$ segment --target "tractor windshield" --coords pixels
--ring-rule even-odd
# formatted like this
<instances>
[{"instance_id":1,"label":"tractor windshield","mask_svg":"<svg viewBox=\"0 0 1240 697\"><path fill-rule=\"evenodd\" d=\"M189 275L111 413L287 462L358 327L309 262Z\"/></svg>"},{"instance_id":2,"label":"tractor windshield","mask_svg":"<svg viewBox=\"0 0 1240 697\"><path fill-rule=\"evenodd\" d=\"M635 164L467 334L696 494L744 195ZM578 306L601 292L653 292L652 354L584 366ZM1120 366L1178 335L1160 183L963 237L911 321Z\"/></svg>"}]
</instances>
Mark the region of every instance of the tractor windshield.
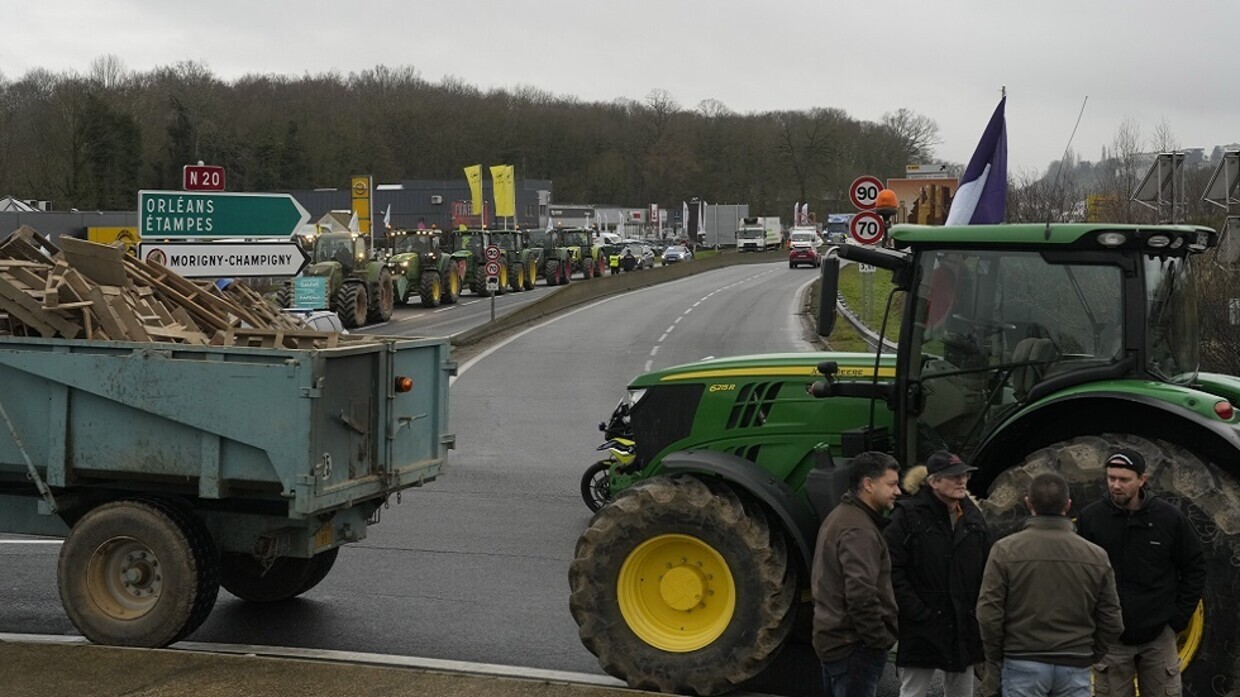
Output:
<instances>
[{"instance_id":1,"label":"tractor windshield","mask_svg":"<svg viewBox=\"0 0 1240 697\"><path fill-rule=\"evenodd\" d=\"M1195 380L1199 362L1198 321L1191 256L1181 258L1171 257L1164 259L1148 257L1144 259L1147 315L1147 351L1149 372L1163 380L1179 384L1190 384Z\"/></svg>"},{"instance_id":2,"label":"tractor windshield","mask_svg":"<svg viewBox=\"0 0 1240 697\"><path fill-rule=\"evenodd\" d=\"M950 251L921 254L913 313L914 359L909 368L919 382L924 404L916 418L919 456L942 447L965 456L972 453L992 427L1039 394L1034 388L1051 376L1112 364L1123 356L1123 278L1120 266L1106 264L1054 263L1033 251Z\"/></svg>"},{"instance_id":3,"label":"tractor windshield","mask_svg":"<svg viewBox=\"0 0 1240 697\"><path fill-rule=\"evenodd\" d=\"M350 236L330 237L323 236L318 239L314 248L314 262L318 263L335 261L347 265L352 265L353 249L353 241Z\"/></svg>"},{"instance_id":4,"label":"tractor windshield","mask_svg":"<svg viewBox=\"0 0 1240 697\"><path fill-rule=\"evenodd\" d=\"M500 234L492 233L492 242L501 248L507 250L518 250L517 239L516 235L510 234Z\"/></svg>"},{"instance_id":5,"label":"tractor windshield","mask_svg":"<svg viewBox=\"0 0 1240 697\"><path fill-rule=\"evenodd\" d=\"M432 252L437 250L436 238L431 235L418 234L398 236L396 243L396 253L400 254L407 253L425 253Z\"/></svg>"},{"instance_id":6,"label":"tractor windshield","mask_svg":"<svg viewBox=\"0 0 1240 697\"><path fill-rule=\"evenodd\" d=\"M563 238L565 246L585 247L592 246L591 238L589 233L584 231L565 232Z\"/></svg>"}]
</instances>

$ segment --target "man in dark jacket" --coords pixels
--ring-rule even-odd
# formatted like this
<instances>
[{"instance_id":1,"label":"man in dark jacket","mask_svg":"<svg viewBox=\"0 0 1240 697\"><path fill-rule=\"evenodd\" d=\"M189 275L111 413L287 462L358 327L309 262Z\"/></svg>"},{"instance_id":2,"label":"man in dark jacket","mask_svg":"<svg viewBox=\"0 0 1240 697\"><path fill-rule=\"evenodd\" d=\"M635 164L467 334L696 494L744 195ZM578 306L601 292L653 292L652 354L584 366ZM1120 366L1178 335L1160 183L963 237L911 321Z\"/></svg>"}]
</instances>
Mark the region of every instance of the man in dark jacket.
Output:
<instances>
[{"instance_id":1,"label":"man in dark jacket","mask_svg":"<svg viewBox=\"0 0 1240 697\"><path fill-rule=\"evenodd\" d=\"M865 452L851 460L850 489L823 522L818 535L811 584L814 603L813 644L821 663L826 691L834 697L874 697L890 648L896 643L897 609L891 582L891 560L882 529L888 522L884 515L890 511L899 492L898 464L891 456L880 452Z\"/></svg>"},{"instance_id":2,"label":"man in dark jacket","mask_svg":"<svg viewBox=\"0 0 1240 697\"><path fill-rule=\"evenodd\" d=\"M984 659L975 613L980 586L992 539L983 515L970 498L966 485L974 469L955 455L945 450L930 455L924 468L913 468L905 478L905 489L915 495L898 502L885 533L892 558L892 581L899 609L899 638L896 662L901 685L900 697L926 697L935 671L943 671L945 697L972 697L974 691L972 666Z\"/></svg>"},{"instance_id":3,"label":"man in dark jacket","mask_svg":"<svg viewBox=\"0 0 1240 697\"><path fill-rule=\"evenodd\" d=\"M1116 577L1125 630L1117 643L1095 668L1094 679L1099 692L1121 697L1132 697L1135 683L1142 695L1180 694L1181 684L1175 634L1187 627L1204 591L1206 564L1201 544L1189 521L1179 508L1157 497L1146 487L1149 478L1144 457L1133 449L1116 449L1105 462L1109 496L1086 506L1079 518L1079 533L1106 550Z\"/></svg>"}]
</instances>

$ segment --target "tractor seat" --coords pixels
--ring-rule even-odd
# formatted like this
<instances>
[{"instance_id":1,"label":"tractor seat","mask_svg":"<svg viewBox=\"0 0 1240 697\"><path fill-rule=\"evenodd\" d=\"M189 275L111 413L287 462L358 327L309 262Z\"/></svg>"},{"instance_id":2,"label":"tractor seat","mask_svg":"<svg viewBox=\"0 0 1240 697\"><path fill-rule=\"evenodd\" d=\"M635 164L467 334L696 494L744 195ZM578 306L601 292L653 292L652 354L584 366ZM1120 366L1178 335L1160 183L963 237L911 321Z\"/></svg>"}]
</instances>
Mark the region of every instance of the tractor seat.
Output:
<instances>
[{"instance_id":1,"label":"tractor seat","mask_svg":"<svg viewBox=\"0 0 1240 697\"><path fill-rule=\"evenodd\" d=\"M1035 385L1042 380L1046 366L1056 358L1056 351L1054 343L1048 338L1023 338L1013 350L1012 363L1028 363L1028 365L1019 365L1013 369L1011 380L1014 396L1021 401Z\"/></svg>"}]
</instances>

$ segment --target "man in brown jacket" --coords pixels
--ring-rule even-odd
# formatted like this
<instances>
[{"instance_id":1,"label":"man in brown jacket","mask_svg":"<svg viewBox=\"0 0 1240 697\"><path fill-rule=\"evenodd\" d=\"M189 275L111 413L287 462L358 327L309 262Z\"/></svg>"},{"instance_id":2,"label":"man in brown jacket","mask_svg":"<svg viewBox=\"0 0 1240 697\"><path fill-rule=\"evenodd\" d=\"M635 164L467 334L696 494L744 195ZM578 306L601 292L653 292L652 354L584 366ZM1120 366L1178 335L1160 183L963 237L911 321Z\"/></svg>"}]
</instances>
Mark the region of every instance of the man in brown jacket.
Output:
<instances>
[{"instance_id":1,"label":"man in brown jacket","mask_svg":"<svg viewBox=\"0 0 1240 697\"><path fill-rule=\"evenodd\" d=\"M984 572L977 608L977 618L988 666L1001 665L1002 688L1004 697L1090 697L1090 665L1102 658L1124 629L1113 571L1105 551L1075 534L1067 513L1071 504L1065 479L1057 473L1047 472L1034 476L1025 502L1032 514L1024 529L994 543Z\"/></svg>"},{"instance_id":2,"label":"man in brown jacket","mask_svg":"<svg viewBox=\"0 0 1240 697\"><path fill-rule=\"evenodd\" d=\"M850 490L826 518L819 531L812 574L812 590L814 603L813 644L821 663L826 691L833 697L874 697L890 649L897 640L897 607L891 581L891 561L882 529L888 522L885 516L893 507L899 492L897 462L889 455L879 452L865 452L850 461Z\"/></svg>"}]
</instances>

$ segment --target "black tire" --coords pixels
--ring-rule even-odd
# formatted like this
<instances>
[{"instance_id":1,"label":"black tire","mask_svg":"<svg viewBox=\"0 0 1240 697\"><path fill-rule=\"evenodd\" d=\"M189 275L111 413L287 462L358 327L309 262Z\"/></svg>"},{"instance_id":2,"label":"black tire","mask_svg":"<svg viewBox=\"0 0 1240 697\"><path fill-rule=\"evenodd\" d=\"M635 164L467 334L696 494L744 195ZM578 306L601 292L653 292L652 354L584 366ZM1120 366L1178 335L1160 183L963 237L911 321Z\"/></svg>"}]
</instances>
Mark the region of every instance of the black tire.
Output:
<instances>
[{"instance_id":1,"label":"black tire","mask_svg":"<svg viewBox=\"0 0 1240 697\"><path fill-rule=\"evenodd\" d=\"M1199 647L1182 675L1184 695L1228 694L1236 689L1240 668L1240 655L1231 648L1240 643L1240 575L1235 574L1235 560L1240 558L1240 528L1237 524L1236 507L1240 497L1240 484L1237 479L1198 455L1178 445L1127 434L1103 434L1099 436L1085 436L1057 443L1027 455L1021 464L1002 473L995 479L980 506L999 536L1018 529L1025 516L1023 499L1031 478L1040 471L1055 470L1070 482L1074 517L1085 505L1105 495L1103 462L1113 447L1126 447L1142 453L1147 463L1151 487L1160 497L1180 507L1189 518L1202 543L1207 561L1207 579L1204 597L1204 625ZM1229 682L1221 683L1226 675Z\"/></svg>"},{"instance_id":2,"label":"black tire","mask_svg":"<svg viewBox=\"0 0 1240 697\"><path fill-rule=\"evenodd\" d=\"M580 485L583 500L592 512L596 512L611 501L610 484L610 461L604 460L592 464L583 474Z\"/></svg>"},{"instance_id":3,"label":"black tire","mask_svg":"<svg viewBox=\"0 0 1240 697\"><path fill-rule=\"evenodd\" d=\"M304 593L323 580L334 564L339 548L335 548L309 559L286 557L277 557L269 568L264 571L262 564L252 555L232 552L222 554L220 558L220 581L225 590L246 601L260 603L269 603L285 601Z\"/></svg>"},{"instance_id":4,"label":"black tire","mask_svg":"<svg viewBox=\"0 0 1240 697\"><path fill-rule=\"evenodd\" d=\"M592 279L594 275L594 260L586 256L583 262L583 279L588 280Z\"/></svg>"},{"instance_id":5,"label":"black tire","mask_svg":"<svg viewBox=\"0 0 1240 697\"><path fill-rule=\"evenodd\" d=\"M560 284L560 262L556 259L550 259L546 261L544 269L544 277L548 286L555 286Z\"/></svg>"},{"instance_id":6,"label":"black tire","mask_svg":"<svg viewBox=\"0 0 1240 697\"><path fill-rule=\"evenodd\" d=\"M390 271L385 267L380 270L374 293L369 298L366 319L369 323L385 322L391 319L394 305L394 289Z\"/></svg>"},{"instance_id":7,"label":"black tire","mask_svg":"<svg viewBox=\"0 0 1240 697\"><path fill-rule=\"evenodd\" d=\"M274 300L277 307L282 309L291 307L292 303L292 289L286 286L283 286L276 291Z\"/></svg>"},{"instance_id":8,"label":"black tire","mask_svg":"<svg viewBox=\"0 0 1240 697\"><path fill-rule=\"evenodd\" d=\"M443 281L443 287L442 304L455 304L459 299L461 292L461 279L458 273L455 265L450 264L445 267L441 273L441 278Z\"/></svg>"},{"instance_id":9,"label":"black tire","mask_svg":"<svg viewBox=\"0 0 1240 697\"><path fill-rule=\"evenodd\" d=\"M346 283L336 292L336 311L344 328L351 329L365 325L367 310L367 295L365 287L359 283Z\"/></svg>"},{"instance_id":10,"label":"black tire","mask_svg":"<svg viewBox=\"0 0 1240 697\"><path fill-rule=\"evenodd\" d=\"M796 568L789 561L783 533L770 527L760 505L744 503L728 485L706 482L689 475L652 477L620 493L613 502L598 511L576 545L575 558L570 567L570 608L585 647L598 657L601 668L635 688L674 693L710 695L727 692L761 672L779 652L788 637L795 616ZM622 570L628 557L646 541L657 542L667 536L688 536L721 556L732 579L735 608L721 632L707 643L690 650L668 651L650 644L635 633L620 608ZM726 594L727 584L705 580L702 609L718 589ZM694 565L685 564L691 574Z\"/></svg>"},{"instance_id":11,"label":"black tire","mask_svg":"<svg viewBox=\"0 0 1240 697\"><path fill-rule=\"evenodd\" d=\"M530 261L526 267L526 272L523 279L524 289L528 291L535 288L537 272L537 263L534 257L530 257Z\"/></svg>"},{"instance_id":12,"label":"black tire","mask_svg":"<svg viewBox=\"0 0 1240 697\"><path fill-rule=\"evenodd\" d=\"M427 270L422 272L420 280L420 285L419 292L421 303L423 307L432 308L436 307L442 302L443 290L443 286L442 279L437 271L431 271Z\"/></svg>"},{"instance_id":13,"label":"black tire","mask_svg":"<svg viewBox=\"0 0 1240 697\"><path fill-rule=\"evenodd\" d=\"M509 277L510 287L513 292L520 292L525 290L525 268L523 263L517 261L509 270Z\"/></svg>"},{"instance_id":14,"label":"black tire","mask_svg":"<svg viewBox=\"0 0 1240 697\"><path fill-rule=\"evenodd\" d=\"M191 513L182 512L171 504L157 501L124 500L106 503L88 512L74 525L61 548L58 564L58 584L63 606L74 625L90 641L102 644L160 648L181 639L199 626L213 607L218 591L215 550L208 533Z\"/></svg>"}]
</instances>

